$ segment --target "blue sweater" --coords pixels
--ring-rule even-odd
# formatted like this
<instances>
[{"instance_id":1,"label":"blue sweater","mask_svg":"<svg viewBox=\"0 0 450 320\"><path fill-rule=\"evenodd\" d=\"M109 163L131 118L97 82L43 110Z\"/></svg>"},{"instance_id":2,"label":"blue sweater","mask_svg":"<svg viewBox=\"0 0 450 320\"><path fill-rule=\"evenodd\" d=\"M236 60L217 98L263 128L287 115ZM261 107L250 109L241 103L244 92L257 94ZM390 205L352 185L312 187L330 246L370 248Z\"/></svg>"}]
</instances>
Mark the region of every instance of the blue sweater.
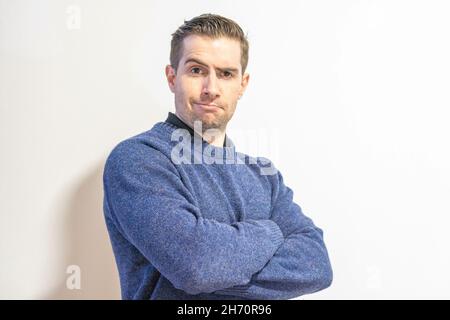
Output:
<instances>
[{"instance_id":1,"label":"blue sweater","mask_svg":"<svg viewBox=\"0 0 450 320\"><path fill-rule=\"evenodd\" d=\"M322 232L293 200L293 191L283 183L282 175L268 159L251 157L236 151L232 142L227 136L227 146L223 148L215 147L202 140L194 142L189 133L179 136L174 134L182 130L167 122L158 122L149 130L120 142L111 152L106 161L103 174L104 192L104 214L120 277L122 299L289 299L326 288L332 283L332 271ZM173 161L176 153L183 156L183 161ZM179 154L181 140L186 147Z\"/></svg>"}]
</instances>

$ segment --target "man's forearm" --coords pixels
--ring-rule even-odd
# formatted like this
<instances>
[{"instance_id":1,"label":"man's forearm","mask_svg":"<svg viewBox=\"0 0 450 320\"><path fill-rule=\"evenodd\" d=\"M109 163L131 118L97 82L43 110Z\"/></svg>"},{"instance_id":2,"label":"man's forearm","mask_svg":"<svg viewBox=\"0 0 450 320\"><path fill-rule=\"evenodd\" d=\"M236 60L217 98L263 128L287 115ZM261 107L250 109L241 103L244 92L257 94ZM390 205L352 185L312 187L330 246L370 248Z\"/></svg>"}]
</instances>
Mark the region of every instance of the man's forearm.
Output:
<instances>
[{"instance_id":1,"label":"man's forearm","mask_svg":"<svg viewBox=\"0 0 450 320\"><path fill-rule=\"evenodd\" d=\"M264 268L255 274L247 285L233 287L223 290L216 291L215 293L225 295L238 296L249 299L289 299L321 290L329 286L332 280L332 271L325 246L322 240L322 232L320 229L308 228L309 229L293 233L289 236Z\"/></svg>"}]
</instances>

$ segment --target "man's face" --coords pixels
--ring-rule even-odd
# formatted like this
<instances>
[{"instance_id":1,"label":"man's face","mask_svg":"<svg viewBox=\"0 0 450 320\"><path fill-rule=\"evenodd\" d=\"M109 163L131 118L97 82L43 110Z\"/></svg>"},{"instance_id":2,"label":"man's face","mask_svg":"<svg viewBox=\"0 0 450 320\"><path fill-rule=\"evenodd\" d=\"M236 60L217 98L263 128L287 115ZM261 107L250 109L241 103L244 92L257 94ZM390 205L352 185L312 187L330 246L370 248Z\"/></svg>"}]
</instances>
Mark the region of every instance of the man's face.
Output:
<instances>
[{"instance_id":1,"label":"man's face","mask_svg":"<svg viewBox=\"0 0 450 320\"><path fill-rule=\"evenodd\" d=\"M249 80L249 74L241 75L241 51L239 41L223 37L215 39L196 35L190 35L183 40L183 50L176 74L174 69L170 65L166 66L166 74L170 88L175 97L176 114L189 125L193 126L194 121L201 120L203 131L212 128L216 128L224 131L228 122L233 115L239 98L244 92Z\"/></svg>"}]
</instances>

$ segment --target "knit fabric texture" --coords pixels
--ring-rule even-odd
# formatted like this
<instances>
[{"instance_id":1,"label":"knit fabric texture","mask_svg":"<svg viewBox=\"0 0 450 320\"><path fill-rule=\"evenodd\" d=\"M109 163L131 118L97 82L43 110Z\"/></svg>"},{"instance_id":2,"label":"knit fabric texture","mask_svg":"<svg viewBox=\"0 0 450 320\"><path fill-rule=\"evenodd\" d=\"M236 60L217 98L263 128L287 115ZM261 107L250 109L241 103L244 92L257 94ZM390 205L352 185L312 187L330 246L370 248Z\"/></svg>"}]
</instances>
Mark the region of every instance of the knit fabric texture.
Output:
<instances>
[{"instance_id":1,"label":"knit fabric texture","mask_svg":"<svg viewBox=\"0 0 450 320\"><path fill-rule=\"evenodd\" d=\"M119 142L107 157L103 174L104 199L103 203L104 215L120 277L122 299L234 300L243 299L289 299L324 289L331 284L333 275L327 250L323 240L323 233L293 200L293 191L284 184L282 175L268 159L250 156L236 151L235 146L229 137L225 147L220 148L194 138L186 131L166 122L158 122L151 129Z\"/></svg>"}]
</instances>

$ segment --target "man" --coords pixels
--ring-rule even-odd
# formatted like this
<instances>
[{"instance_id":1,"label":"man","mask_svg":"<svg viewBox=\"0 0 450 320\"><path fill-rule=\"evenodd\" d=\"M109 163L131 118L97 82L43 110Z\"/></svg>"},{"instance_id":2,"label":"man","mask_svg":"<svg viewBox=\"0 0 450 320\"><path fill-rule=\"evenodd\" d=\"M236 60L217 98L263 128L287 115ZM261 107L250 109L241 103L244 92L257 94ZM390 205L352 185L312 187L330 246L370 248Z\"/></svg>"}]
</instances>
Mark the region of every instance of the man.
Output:
<instances>
[{"instance_id":1,"label":"man","mask_svg":"<svg viewBox=\"0 0 450 320\"><path fill-rule=\"evenodd\" d=\"M249 76L245 71L248 59L248 43L240 27L233 21L217 15L205 14L185 22L172 36L170 62L165 71L170 89L174 93L176 113L170 113L166 121L157 123L149 130L119 143L110 154L104 168L104 207L105 217L120 276L123 299L288 299L327 288L332 282L332 272L322 233L293 201L293 191L283 183L282 176L273 166L267 159L255 158L236 152L234 145L225 132L227 124L232 117L239 99L247 87Z\"/></svg>"}]
</instances>

